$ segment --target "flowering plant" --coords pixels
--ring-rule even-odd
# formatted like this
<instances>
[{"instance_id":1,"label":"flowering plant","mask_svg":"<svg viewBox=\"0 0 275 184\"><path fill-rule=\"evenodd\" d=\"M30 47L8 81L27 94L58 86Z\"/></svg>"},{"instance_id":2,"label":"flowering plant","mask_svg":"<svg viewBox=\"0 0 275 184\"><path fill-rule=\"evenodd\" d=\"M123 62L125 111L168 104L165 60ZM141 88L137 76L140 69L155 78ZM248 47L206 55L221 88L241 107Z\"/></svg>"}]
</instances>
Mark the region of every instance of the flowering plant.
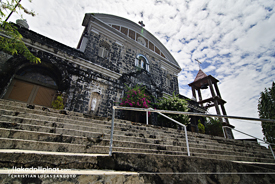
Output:
<instances>
[{"instance_id":1,"label":"flowering plant","mask_svg":"<svg viewBox=\"0 0 275 184\"><path fill-rule=\"evenodd\" d=\"M138 85L137 85L133 88L132 89L127 86L128 90L125 94L126 95L122 98L122 102L119 104L122 106L131 107L148 108L149 108L150 98L149 96L145 94L145 87L142 87L142 88Z\"/></svg>"}]
</instances>

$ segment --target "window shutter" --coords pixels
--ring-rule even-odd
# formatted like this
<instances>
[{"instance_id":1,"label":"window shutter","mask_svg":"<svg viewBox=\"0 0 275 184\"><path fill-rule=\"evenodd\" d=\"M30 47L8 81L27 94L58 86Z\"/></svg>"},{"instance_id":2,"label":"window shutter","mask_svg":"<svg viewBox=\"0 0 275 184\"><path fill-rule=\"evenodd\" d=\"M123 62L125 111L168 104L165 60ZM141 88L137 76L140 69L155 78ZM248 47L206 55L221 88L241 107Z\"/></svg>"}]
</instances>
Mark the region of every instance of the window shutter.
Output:
<instances>
[{"instance_id":1,"label":"window shutter","mask_svg":"<svg viewBox=\"0 0 275 184\"><path fill-rule=\"evenodd\" d=\"M135 59L135 66L139 66L139 60L137 59Z\"/></svg>"},{"instance_id":2,"label":"window shutter","mask_svg":"<svg viewBox=\"0 0 275 184\"><path fill-rule=\"evenodd\" d=\"M104 49L103 50L103 58L107 58L108 56L108 50Z\"/></svg>"},{"instance_id":3,"label":"window shutter","mask_svg":"<svg viewBox=\"0 0 275 184\"><path fill-rule=\"evenodd\" d=\"M98 54L98 56L103 57L103 55L104 49L101 47L99 47Z\"/></svg>"},{"instance_id":4,"label":"window shutter","mask_svg":"<svg viewBox=\"0 0 275 184\"><path fill-rule=\"evenodd\" d=\"M149 73L149 66L150 65L146 64L146 69Z\"/></svg>"}]
</instances>

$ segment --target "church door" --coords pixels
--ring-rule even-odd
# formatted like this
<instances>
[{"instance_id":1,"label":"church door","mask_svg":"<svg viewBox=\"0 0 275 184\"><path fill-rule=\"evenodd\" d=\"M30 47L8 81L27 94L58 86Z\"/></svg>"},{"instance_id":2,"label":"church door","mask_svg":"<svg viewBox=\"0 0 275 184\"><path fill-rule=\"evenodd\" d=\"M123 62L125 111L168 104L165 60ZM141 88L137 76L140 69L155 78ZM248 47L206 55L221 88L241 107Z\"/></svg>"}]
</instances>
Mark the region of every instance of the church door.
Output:
<instances>
[{"instance_id":1,"label":"church door","mask_svg":"<svg viewBox=\"0 0 275 184\"><path fill-rule=\"evenodd\" d=\"M51 107L51 104L55 96L56 90L41 85L28 82L22 80L14 79L7 92L5 96L5 99L15 100L16 101L25 102L29 104L35 104L43 106Z\"/></svg>"}]
</instances>

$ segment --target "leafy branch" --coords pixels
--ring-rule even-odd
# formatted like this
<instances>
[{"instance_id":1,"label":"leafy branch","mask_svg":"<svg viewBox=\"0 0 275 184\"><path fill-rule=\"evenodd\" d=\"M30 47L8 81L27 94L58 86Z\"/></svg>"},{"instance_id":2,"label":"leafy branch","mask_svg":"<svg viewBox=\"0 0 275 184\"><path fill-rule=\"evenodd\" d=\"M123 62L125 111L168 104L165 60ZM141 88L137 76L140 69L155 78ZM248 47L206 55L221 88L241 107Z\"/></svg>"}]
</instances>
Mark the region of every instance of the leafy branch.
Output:
<instances>
[{"instance_id":1,"label":"leafy branch","mask_svg":"<svg viewBox=\"0 0 275 184\"><path fill-rule=\"evenodd\" d=\"M18 32L17 27L12 23L2 20L4 19L6 15L3 10L6 10L18 13L15 9L17 6L18 10L22 10L27 14L34 16L36 14L32 11L30 11L25 8L20 4L18 4L19 2L18 0L14 0L8 1L8 0L4 2L0 0L0 50L1 50L8 53L13 55L16 54L22 54L25 58L31 62L36 63L41 63L41 62L40 58L34 56L29 50L24 43L22 39L23 39L22 35Z\"/></svg>"}]
</instances>

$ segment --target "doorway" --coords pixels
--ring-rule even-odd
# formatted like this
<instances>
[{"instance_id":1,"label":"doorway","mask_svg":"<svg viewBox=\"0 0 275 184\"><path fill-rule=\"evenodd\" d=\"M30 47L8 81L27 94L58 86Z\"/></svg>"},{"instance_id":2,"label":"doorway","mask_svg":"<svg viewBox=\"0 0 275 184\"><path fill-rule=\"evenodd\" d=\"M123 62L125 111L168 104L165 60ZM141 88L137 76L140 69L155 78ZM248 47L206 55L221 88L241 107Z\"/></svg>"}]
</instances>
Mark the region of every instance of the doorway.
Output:
<instances>
[{"instance_id":1,"label":"doorway","mask_svg":"<svg viewBox=\"0 0 275 184\"><path fill-rule=\"evenodd\" d=\"M48 87L37 84L32 83L30 82L17 79L13 79L13 80L4 98L7 99L16 101L23 102L30 104L34 104L49 107L51 107L51 104L55 96L56 92L56 90Z\"/></svg>"}]
</instances>

